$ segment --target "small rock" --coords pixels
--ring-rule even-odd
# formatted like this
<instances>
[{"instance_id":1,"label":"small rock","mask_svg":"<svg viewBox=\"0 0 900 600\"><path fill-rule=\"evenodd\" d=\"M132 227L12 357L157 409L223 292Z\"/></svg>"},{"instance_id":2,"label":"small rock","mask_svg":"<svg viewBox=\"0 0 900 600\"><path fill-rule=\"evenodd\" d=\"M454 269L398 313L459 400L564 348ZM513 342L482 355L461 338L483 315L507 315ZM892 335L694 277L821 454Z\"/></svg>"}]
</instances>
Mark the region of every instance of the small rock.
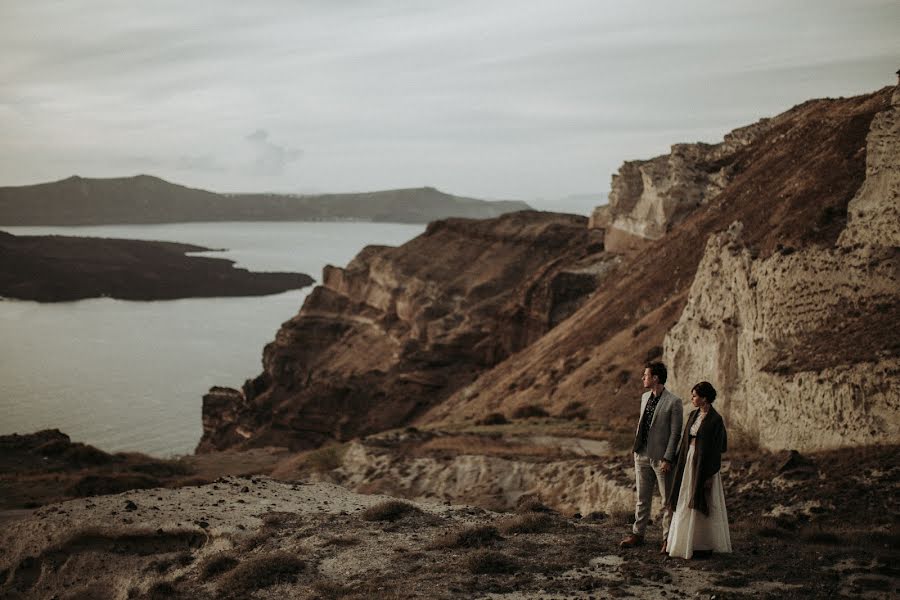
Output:
<instances>
[{"instance_id":1,"label":"small rock","mask_svg":"<svg viewBox=\"0 0 900 600\"><path fill-rule=\"evenodd\" d=\"M125 502L125 510L128 511L133 511L137 510L137 506L133 501L129 500Z\"/></svg>"}]
</instances>

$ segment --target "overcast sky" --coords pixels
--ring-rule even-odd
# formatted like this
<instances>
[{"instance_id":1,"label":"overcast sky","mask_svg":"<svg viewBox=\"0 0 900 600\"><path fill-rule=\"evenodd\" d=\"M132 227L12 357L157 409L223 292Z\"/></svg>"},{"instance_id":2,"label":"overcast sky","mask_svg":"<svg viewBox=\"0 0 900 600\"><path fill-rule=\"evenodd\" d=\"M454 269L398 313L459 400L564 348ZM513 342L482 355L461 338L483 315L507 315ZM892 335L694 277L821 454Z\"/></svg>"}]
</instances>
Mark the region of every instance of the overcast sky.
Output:
<instances>
[{"instance_id":1,"label":"overcast sky","mask_svg":"<svg viewBox=\"0 0 900 600\"><path fill-rule=\"evenodd\" d=\"M900 3L895 0L724 1L478 0L216 0L212 1L0 0L0 185L23 185L71 176L108 177L147 173L186 185L221 191L335 192L430 186L464 196L523 199L547 209L566 195L607 192L611 175L624 160L656 156L676 142L720 141L725 132L814 97L856 95L894 84L900 61ZM557 207L572 210L592 200L568 199Z\"/></svg>"}]
</instances>

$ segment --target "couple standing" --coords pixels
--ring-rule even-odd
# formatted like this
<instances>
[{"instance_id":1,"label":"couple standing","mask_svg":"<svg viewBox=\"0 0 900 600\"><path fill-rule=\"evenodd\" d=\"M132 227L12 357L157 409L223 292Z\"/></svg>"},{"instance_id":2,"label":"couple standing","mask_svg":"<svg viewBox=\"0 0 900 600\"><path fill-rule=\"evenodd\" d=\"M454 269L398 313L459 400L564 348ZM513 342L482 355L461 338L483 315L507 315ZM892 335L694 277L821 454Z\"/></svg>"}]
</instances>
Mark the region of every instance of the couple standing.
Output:
<instances>
[{"instance_id":1,"label":"couple standing","mask_svg":"<svg viewBox=\"0 0 900 600\"><path fill-rule=\"evenodd\" d=\"M721 455L728 445L723 419L712 406L717 393L709 382L700 382L690 391L694 409L689 415L682 434L683 412L681 400L666 388L667 371L663 362L648 363L641 380L646 391L641 398L641 415L633 445L637 491L635 521L631 534L621 541L621 547L641 546L650 516L653 491L657 486L663 502L661 553L688 559L697 551L732 552L724 496L720 473Z\"/></svg>"}]
</instances>

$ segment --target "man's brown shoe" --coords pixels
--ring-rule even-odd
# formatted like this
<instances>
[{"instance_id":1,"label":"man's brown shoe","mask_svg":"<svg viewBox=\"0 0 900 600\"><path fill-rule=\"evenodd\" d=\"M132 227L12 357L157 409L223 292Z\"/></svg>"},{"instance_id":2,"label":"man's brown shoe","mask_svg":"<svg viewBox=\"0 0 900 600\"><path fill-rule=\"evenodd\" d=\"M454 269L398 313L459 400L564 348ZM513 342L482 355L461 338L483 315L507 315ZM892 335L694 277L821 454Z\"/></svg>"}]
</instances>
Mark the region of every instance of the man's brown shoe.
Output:
<instances>
[{"instance_id":1,"label":"man's brown shoe","mask_svg":"<svg viewBox=\"0 0 900 600\"><path fill-rule=\"evenodd\" d=\"M620 547L634 547L642 545L644 541L642 536L635 534L630 534L623 539L620 543Z\"/></svg>"}]
</instances>

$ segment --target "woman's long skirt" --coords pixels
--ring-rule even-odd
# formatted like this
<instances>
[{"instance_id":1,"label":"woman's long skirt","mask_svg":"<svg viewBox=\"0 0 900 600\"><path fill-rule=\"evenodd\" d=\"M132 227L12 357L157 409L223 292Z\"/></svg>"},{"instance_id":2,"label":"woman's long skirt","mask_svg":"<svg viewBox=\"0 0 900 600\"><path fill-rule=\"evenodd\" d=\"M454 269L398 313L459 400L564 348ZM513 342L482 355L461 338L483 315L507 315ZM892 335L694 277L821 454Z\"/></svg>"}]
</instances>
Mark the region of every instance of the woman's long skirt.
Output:
<instances>
[{"instance_id":1,"label":"woman's long skirt","mask_svg":"<svg viewBox=\"0 0 900 600\"><path fill-rule=\"evenodd\" d=\"M694 491L697 468L694 461L695 446L691 446L686 457L686 466L682 480L676 509L673 516L667 541L667 548L670 556L691 559L695 550L727 553L732 551L724 494L720 473L716 473L712 479L711 497L709 501L710 515L706 516L700 511L688 507Z\"/></svg>"}]
</instances>

